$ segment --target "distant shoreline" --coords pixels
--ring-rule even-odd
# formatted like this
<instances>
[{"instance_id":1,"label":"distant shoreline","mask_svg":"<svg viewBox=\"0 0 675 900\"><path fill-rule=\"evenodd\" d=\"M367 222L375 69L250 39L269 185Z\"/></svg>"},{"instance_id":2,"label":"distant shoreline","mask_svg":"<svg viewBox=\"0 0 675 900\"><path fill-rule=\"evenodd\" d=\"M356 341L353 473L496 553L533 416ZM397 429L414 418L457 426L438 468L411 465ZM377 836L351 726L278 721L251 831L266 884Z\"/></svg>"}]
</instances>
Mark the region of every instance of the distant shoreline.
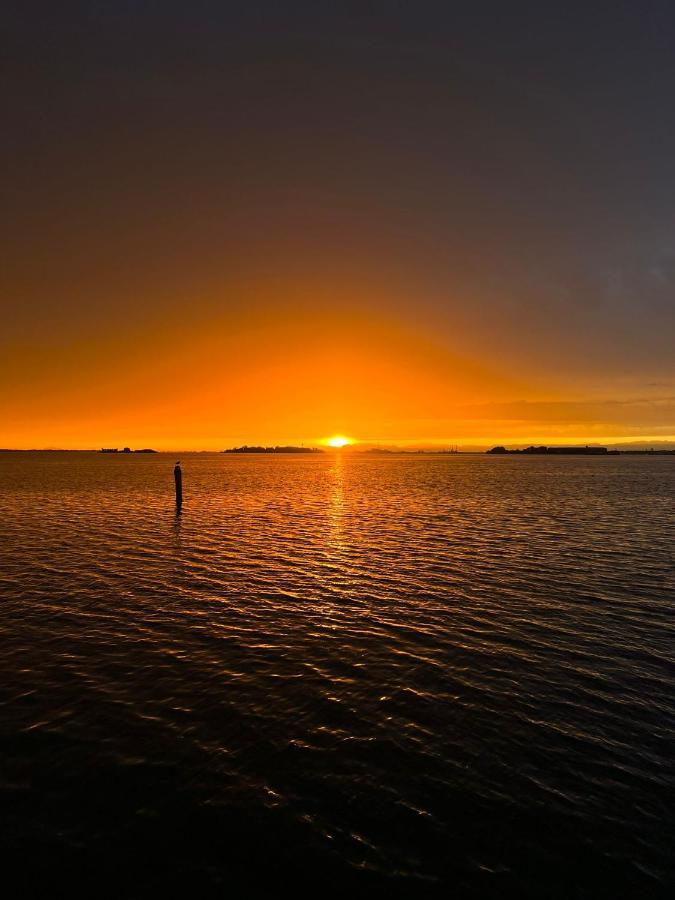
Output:
<instances>
[{"instance_id":1,"label":"distant shoreline","mask_svg":"<svg viewBox=\"0 0 675 900\"><path fill-rule=\"evenodd\" d=\"M490 455L576 455L594 456L639 455L675 455L675 449L632 449L622 450L598 446L561 446L557 447L541 446L531 446L520 449L507 449L503 446L496 446L484 452Z\"/></svg>"},{"instance_id":2,"label":"distant shoreline","mask_svg":"<svg viewBox=\"0 0 675 900\"><path fill-rule=\"evenodd\" d=\"M242 445L244 446L226 449L220 452L227 454L319 454L325 452L321 449L317 448L298 447L290 445L286 446L272 446L271 447Z\"/></svg>"},{"instance_id":3,"label":"distant shoreline","mask_svg":"<svg viewBox=\"0 0 675 900\"><path fill-rule=\"evenodd\" d=\"M502 447L487 449L458 450L438 449L410 449L360 448L352 447L345 451L350 455L392 456L399 455L440 455L444 456L465 455L485 455L498 456L502 455L533 456L545 455L558 456L591 456L600 457L633 455L656 456L675 456L675 448L664 448L622 449L602 447L542 447L507 449ZM163 454L177 456L188 454L231 454L235 455L256 454L283 454L322 455L326 452L323 448L279 447L243 447L220 450L200 450L182 449L152 450L148 449L108 452L103 455L123 456L150 454ZM0 453L81 453L103 454L101 448L0 448Z\"/></svg>"}]
</instances>

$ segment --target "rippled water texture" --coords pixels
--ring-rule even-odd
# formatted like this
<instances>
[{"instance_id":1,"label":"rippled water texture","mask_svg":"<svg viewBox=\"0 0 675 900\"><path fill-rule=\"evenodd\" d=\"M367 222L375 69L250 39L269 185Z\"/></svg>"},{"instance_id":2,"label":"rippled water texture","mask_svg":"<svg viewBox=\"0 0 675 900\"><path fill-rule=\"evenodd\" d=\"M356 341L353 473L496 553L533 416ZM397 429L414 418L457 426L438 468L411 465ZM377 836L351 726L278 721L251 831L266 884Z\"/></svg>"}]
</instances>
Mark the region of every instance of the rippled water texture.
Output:
<instances>
[{"instance_id":1,"label":"rippled water texture","mask_svg":"<svg viewBox=\"0 0 675 900\"><path fill-rule=\"evenodd\" d=\"M675 695L674 458L496 458L481 456L375 456L325 453L319 457L190 455L183 458L185 505L179 517L172 505L173 456L3 452L0 456L2 494L0 644L3 846L26 895L65 896L65 887L90 889L92 896L148 897L176 886L197 896L244 896L232 887L293 886L327 893L334 887L372 895L570 898L669 896L674 882Z\"/></svg>"}]
</instances>

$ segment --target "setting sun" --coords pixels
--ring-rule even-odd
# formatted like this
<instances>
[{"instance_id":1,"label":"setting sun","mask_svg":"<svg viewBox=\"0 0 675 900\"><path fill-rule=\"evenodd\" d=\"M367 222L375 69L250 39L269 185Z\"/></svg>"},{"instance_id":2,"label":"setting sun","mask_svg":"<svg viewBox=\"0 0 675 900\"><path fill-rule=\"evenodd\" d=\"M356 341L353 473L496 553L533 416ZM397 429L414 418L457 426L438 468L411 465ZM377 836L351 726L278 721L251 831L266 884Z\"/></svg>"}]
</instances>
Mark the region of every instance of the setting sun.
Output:
<instances>
[{"instance_id":1,"label":"setting sun","mask_svg":"<svg viewBox=\"0 0 675 900\"><path fill-rule=\"evenodd\" d=\"M330 447L335 448L341 448L348 445L354 443L351 439L342 435L336 435L326 439L325 443Z\"/></svg>"}]
</instances>

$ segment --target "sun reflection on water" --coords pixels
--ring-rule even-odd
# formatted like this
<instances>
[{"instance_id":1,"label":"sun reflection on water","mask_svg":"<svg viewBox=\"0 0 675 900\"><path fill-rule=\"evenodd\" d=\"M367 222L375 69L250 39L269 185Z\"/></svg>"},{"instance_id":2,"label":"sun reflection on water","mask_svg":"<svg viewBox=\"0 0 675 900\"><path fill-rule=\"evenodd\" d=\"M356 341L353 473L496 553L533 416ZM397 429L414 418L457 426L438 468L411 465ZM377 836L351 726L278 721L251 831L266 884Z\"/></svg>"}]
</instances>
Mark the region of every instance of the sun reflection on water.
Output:
<instances>
[{"instance_id":1,"label":"sun reflection on water","mask_svg":"<svg viewBox=\"0 0 675 900\"><path fill-rule=\"evenodd\" d=\"M330 525L330 534L328 542L329 547L340 553L344 550L344 543L343 532L345 507L344 492L344 461L341 454L335 454L335 461L329 473L331 479L330 498L328 513Z\"/></svg>"}]
</instances>

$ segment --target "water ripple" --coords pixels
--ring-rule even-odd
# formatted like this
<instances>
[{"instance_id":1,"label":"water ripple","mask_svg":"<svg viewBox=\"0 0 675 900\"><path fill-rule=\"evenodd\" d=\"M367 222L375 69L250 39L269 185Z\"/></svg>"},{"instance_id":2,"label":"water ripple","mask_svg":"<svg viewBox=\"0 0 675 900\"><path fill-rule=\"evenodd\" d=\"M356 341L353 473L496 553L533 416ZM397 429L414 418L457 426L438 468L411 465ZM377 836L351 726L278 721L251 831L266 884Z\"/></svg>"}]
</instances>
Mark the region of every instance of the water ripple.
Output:
<instances>
[{"instance_id":1,"label":"water ripple","mask_svg":"<svg viewBox=\"0 0 675 900\"><path fill-rule=\"evenodd\" d=\"M130 859L132 843L156 832L204 895L216 890L227 867L260 871L259 843L266 843L268 871L319 872L357 888L434 892L452 886L459 896L668 896L673 883L675 756L675 513L675 461L667 458L515 458L407 456L235 457L204 453L184 457L185 505L179 517L171 507L171 459L163 455L127 458L85 454L0 454L3 489L0 733L6 764L0 791L10 810L3 835L18 854L41 848L53 865L105 864L107 841ZM171 835L183 818L196 836L178 847ZM136 870L145 897L155 884Z\"/></svg>"}]
</instances>

